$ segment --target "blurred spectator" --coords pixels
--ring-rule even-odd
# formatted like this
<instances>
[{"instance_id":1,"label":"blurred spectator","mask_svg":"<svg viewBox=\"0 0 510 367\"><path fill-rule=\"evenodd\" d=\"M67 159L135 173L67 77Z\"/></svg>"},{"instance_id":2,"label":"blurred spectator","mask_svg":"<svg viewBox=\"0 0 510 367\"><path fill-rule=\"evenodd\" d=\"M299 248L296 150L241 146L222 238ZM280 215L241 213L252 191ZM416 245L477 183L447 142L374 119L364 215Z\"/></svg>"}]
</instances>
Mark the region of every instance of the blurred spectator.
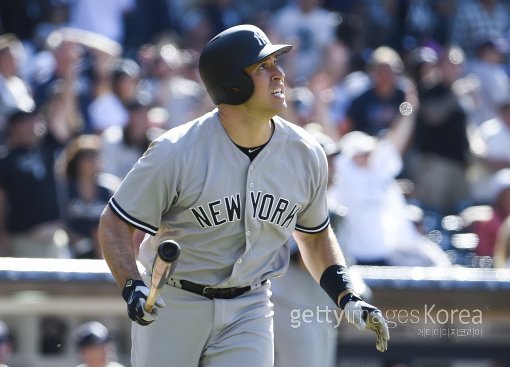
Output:
<instances>
[{"instance_id":1,"label":"blurred spectator","mask_svg":"<svg viewBox=\"0 0 510 367\"><path fill-rule=\"evenodd\" d=\"M497 0L465 0L463 1L457 1L457 8L451 21L451 31L448 43L458 46L467 54L469 58L473 57L475 52L474 47L480 36L493 33L503 38L507 36L510 29L510 19L507 6L503 1Z\"/></svg>"},{"instance_id":2,"label":"blurred spectator","mask_svg":"<svg viewBox=\"0 0 510 367\"><path fill-rule=\"evenodd\" d=\"M479 256L494 256L494 249L498 232L506 218L510 217L510 168L506 168L498 171L491 177L490 184L487 188L491 195L492 200L490 202L491 209L491 214L489 218L485 220L475 222L471 224L471 230L479 236L479 242L476 251Z\"/></svg>"},{"instance_id":3,"label":"blurred spectator","mask_svg":"<svg viewBox=\"0 0 510 367\"><path fill-rule=\"evenodd\" d=\"M186 6L185 2L181 1L153 0L149 1L143 0L134 0L135 4L134 8L125 15L125 35L123 43L126 57L133 57L143 45L148 42L152 42L163 34L175 34L182 37L183 25L186 22L184 16Z\"/></svg>"},{"instance_id":4,"label":"blurred spectator","mask_svg":"<svg viewBox=\"0 0 510 367\"><path fill-rule=\"evenodd\" d=\"M473 97L473 105L470 110L470 117L473 123L477 126L489 119L493 118L497 115L498 106L504 101L510 98L510 79L507 73L505 63L505 56L508 52L508 42L504 40L501 36L493 35L485 35L476 40L474 57L468 65L466 72L473 77L477 87L474 92Z\"/></svg>"},{"instance_id":5,"label":"blurred spectator","mask_svg":"<svg viewBox=\"0 0 510 367\"><path fill-rule=\"evenodd\" d=\"M9 367L5 364L9 361L12 351L12 344L11 337L8 326L4 322L0 320L0 367Z\"/></svg>"},{"instance_id":6,"label":"blurred spectator","mask_svg":"<svg viewBox=\"0 0 510 367\"><path fill-rule=\"evenodd\" d=\"M273 13L281 9L283 6L288 5L289 1L287 0L260 0L251 2L247 1L241 1L235 0L234 4L242 19L244 19L248 23L258 25L262 29L266 28L270 20Z\"/></svg>"},{"instance_id":7,"label":"blurred spectator","mask_svg":"<svg viewBox=\"0 0 510 367\"><path fill-rule=\"evenodd\" d=\"M150 142L163 132L162 127L166 124L167 114L165 110L161 108L153 108L139 101L134 101L127 106L128 112L128 122L124 127L116 126L110 127L102 133L102 143L101 154L102 172L114 175L122 180L127 174L149 146Z\"/></svg>"},{"instance_id":8,"label":"blurred spectator","mask_svg":"<svg viewBox=\"0 0 510 367\"><path fill-rule=\"evenodd\" d=\"M407 11L408 1L392 0L386 0L382 1L368 1L366 16L368 20L367 24L369 37L367 38L368 46L374 49L384 45L392 48L396 50L400 50L405 28L405 22Z\"/></svg>"},{"instance_id":9,"label":"blurred spectator","mask_svg":"<svg viewBox=\"0 0 510 367\"><path fill-rule=\"evenodd\" d=\"M312 120L320 121L328 134L336 140L346 133L351 127L344 124L348 108L352 102L353 99L368 89L371 83L366 72L358 70L352 71L352 61L350 48L342 42L335 42L330 48L324 67L321 72L310 80L309 85L311 93L315 96L314 103L312 110L313 115Z\"/></svg>"},{"instance_id":10,"label":"blurred spectator","mask_svg":"<svg viewBox=\"0 0 510 367\"><path fill-rule=\"evenodd\" d=\"M36 26L34 31L33 38L34 47L36 50L44 48L44 44L51 33L62 28L67 26L69 18L68 15L68 0L43 0L41 8L41 17Z\"/></svg>"},{"instance_id":11,"label":"blurred spectator","mask_svg":"<svg viewBox=\"0 0 510 367\"><path fill-rule=\"evenodd\" d=\"M283 118L293 121L297 125L302 127L314 120L315 120L314 111L320 102L316 102L320 97L315 95L307 84L307 86L298 86L291 88L290 87L286 89L286 93L287 109L281 113ZM326 124L322 124L323 128L327 128Z\"/></svg>"},{"instance_id":12,"label":"blurred spectator","mask_svg":"<svg viewBox=\"0 0 510 367\"><path fill-rule=\"evenodd\" d=\"M336 29L336 38L329 48L322 68L308 83L309 89L315 97L314 101L312 121L320 121L327 134L336 139L348 132L351 127L345 124L347 110L353 99L370 87L370 80L365 70L365 63L363 55L365 48L365 44L363 40L364 26L363 21L356 16L341 13L338 17L338 25Z\"/></svg>"},{"instance_id":13,"label":"blurred spectator","mask_svg":"<svg viewBox=\"0 0 510 367\"><path fill-rule=\"evenodd\" d=\"M215 35L229 27L239 24L246 23L243 14L243 7L247 6L249 13L244 15L250 17L255 17L257 10L254 10L260 5L253 2L244 2L229 0L200 0L202 1L188 2L181 2L184 7L180 21L180 36L182 37L179 43L182 47L199 53L208 41ZM252 21L253 24L258 24Z\"/></svg>"},{"instance_id":14,"label":"blurred spectator","mask_svg":"<svg viewBox=\"0 0 510 367\"><path fill-rule=\"evenodd\" d=\"M420 233L408 214L408 208L402 191L395 179L403 167L402 155L413 129L414 112L410 117L406 115L397 117L388 133L380 140L363 132L355 131L346 134L340 141L342 150L337 161L337 177L328 197L345 207L347 212L343 220L340 233L347 252L353 255L356 262L361 265L398 265L421 266L446 265L449 261L442 250ZM406 114L412 111L408 107L402 109Z\"/></svg>"},{"instance_id":15,"label":"blurred spectator","mask_svg":"<svg viewBox=\"0 0 510 367\"><path fill-rule=\"evenodd\" d=\"M483 123L477 128L471 138L471 142L476 158L475 167L472 182L472 196L475 201L485 202L488 198L487 186L490 182L490 177L498 170L503 168L510 167L510 99L508 99L499 107L498 116Z\"/></svg>"},{"instance_id":16,"label":"blurred spectator","mask_svg":"<svg viewBox=\"0 0 510 367\"><path fill-rule=\"evenodd\" d=\"M14 34L23 41L29 41L32 39L34 30L37 24L40 20L41 4L43 1L0 1L0 33L10 33Z\"/></svg>"},{"instance_id":17,"label":"blurred spectator","mask_svg":"<svg viewBox=\"0 0 510 367\"><path fill-rule=\"evenodd\" d=\"M320 6L322 0L297 0L291 2L276 12L272 17L271 21L268 25L275 37L279 38L282 43L288 43L294 45L295 49L292 55L287 55L285 59L282 59L285 63L286 80L292 85L305 85L309 79L322 68L328 50L335 37L335 31L337 24L337 20L333 14Z\"/></svg>"},{"instance_id":18,"label":"blurred spectator","mask_svg":"<svg viewBox=\"0 0 510 367\"><path fill-rule=\"evenodd\" d=\"M39 106L44 103L49 96L53 93L56 88L66 88L72 96L72 103L75 104L76 95L80 95L84 92L79 89L85 87L85 85L80 85L80 69L83 60L84 50L83 46L75 42L65 39L63 31L58 30L53 32L45 39L44 48L37 54L33 57L33 69L30 82L34 91L34 97L37 105Z\"/></svg>"},{"instance_id":19,"label":"blurred spectator","mask_svg":"<svg viewBox=\"0 0 510 367\"><path fill-rule=\"evenodd\" d=\"M449 34L451 26L451 21L457 8L458 0L434 0L431 5L433 10L434 24L435 22L431 40L428 41L434 41L438 44L447 46L449 43Z\"/></svg>"},{"instance_id":20,"label":"blurred spectator","mask_svg":"<svg viewBox=\"0 0 510 367\"><path fill-rule=\"evenodd\" d=\"M116 63L111 71L110 75L106 76L107 80L104 85L100 79L97 80L96 91L96 96L89 105L88 110L91 122L92 132L99 133L112 126L118 126L122 127L126 125L128 121L128 112L125 106L137 98L137 89L140 77L140 67L136 62L130 59L123 59Z\"/></svg>"},{"instance_id":21,"label":"blurred spectator","mask_svg":"<svg viewBox=\"0 0 510 367\"><path fill-rule=\"evenodd\" d=\"M244 23L238 11L233 5L233 0L204 0L200 8L203 12L205 17L208 19L211 26L211 38L215 35L230 27Z\"/></svg>"},{"instance_id":22,"label":"blurred spectator","mask_svg":"<svg viewBox=\"0 0 510 367\"><path fill-rule=\"evenodd\" d=\"M56 90L60 91L66 106L65 119L74 119L74 126L82 132L88 133L92 131L88 109L92 99L100 92L109 87L111 74L114 63L118 58L122 50L119 44L99 34L72 28L61 28L52 32L45 41L45 47L33 57L31 76L30 81L34 90L34 97L38 106L44 103Z\"/></svg>"},{"instance_id":23,"label":"blurred spectator","mask_svg":"<svg viewBox=\"0 0 510 367\"><path fill-rule=\"evenodd\" d=\"M437 2L436 1L420 0L409 1L405 22L406 36L412 38L405 41L414 44L421 45L433 38L434 31L439 18L435 16L433 5Z\"/></svg>"},{"instance_id":24,"label":"blurred spectator","mask_svg":"<svg viewBox=\"0 0 510 367\"><path fill-rule=\"evenodd\" d=\"M75 258L102 258L97 236L97 229L100 215L116 188L115 184L118 180L100 175L100 168L99 155L101 147L101 138L96 135L81 135L68 143L60 158L62 182L65 193L62 203L65 229L69 237L71 256Z\"/></svg>"},{"instance_id":25,"label":"blurred spectator","mask_svg":"<svg viewBox=\"0 0 510 367\"><path fill-rule=\"evenodd\" d=\"M200 115L200 113L205 112L211 105L205 103L208 99L205 89L202 84L185 76L183 72L191 56L189 53L183 51L174 43L166 42L161 45L157 46L157 50L152 61L151 75L141 83L147 88L147 92L154 97L154 103L167 109L169 113L169 120L165 128L170 128L175 127Z\"/></svg>"},{"instance_id":26,"label":"blurred spectator","mask_svg":"<svg viewBox=\"0 0 510 367\"><path fill-rule=\"evenodd\" d=\"M407 1L408 5L405 22L405 33L402 46L407 50L411 50L417 47L424 46L448 46L450 24L458 2L457 0L414 0L412 1Z\"/></svg>"},{"instance_id":27,"label":"blurred spectator","mask_svg":"<svg viewBox=\"0 0 510 367\"><path fill-rule=\"evenodd\" d=\"M47 126L37 111L15 111L9 118L7 130L8 134L7 148L0 158L0 242L1 246L0 251L3 255L18 257L68 257L67 244L67 237L62 229L54 170L55 160L63 145L57 141L50 130L46 131Z\"/></svg>"},{"instance_id":28,"label":"blurred spectator","mask_svg":"<svg viewBox=\"0 0 510 367\"><path fill-rule=\"evenodd\" d=\"M13 34L4 34L0 36L0 145L5 141L2 136L5 132L5 121L8 115L17 109L24 110L29 110L34 108L35 104L31 94L31 91L27 82L18 76L19 69L23 55L23 46L17 37Z\"/></svg>"},{"instance_id":29,"label":"blurred spectator","mask_svg":"<svg viewBox=\"0 0 510 367\"><path fill-rule=\"evenodd\" d=\"M430 210L443 214L455 213L461 204L469 198L467 171L470 156L467 129L468 124L467 115L462 106L459 97L454 89L454 84L461 78L464 59L462 51L456 47L444 49L439 56L432 48L422 47L412 51L410 55L410 65L416 78L420 108L417 115L415 132L412 147L416 155L413 169L412 179L415 185L414 195L420 205Z\"/></svg>"},{"instance_id":30,"label":"blurred spectator","mask_svg":"<svg viewBox=\"0 0 510 367\"><path fill-rule=\"evenodd\" d=\"M69 0L69 26L75 28L89 31L100 34L120 43L124 42L124 20L125 14L133 9L135 4L133 0Z\"/></svg>"},{"instance_id":31,"label":"blurred spectator","mask_svg":"<svg viewBox=\"0 0 510 367\"><path fill-rule=\"evenodd\" d=\"M383 136L398 114L399 105L405 100L405 92L402 86L401 75L404 65L402 60L395 50L385 46L381 46L372 52L367 65L368 73L370 77L371 85L368 89L352 100L347 112L345 119L342 123L345 127L343 127L343 131L357 130L368 134L372 136Z\"/></svg>"},{"instance_id":32,"label":"blurred spectator","mask_svg":"<svg viewBox=\"0 0 510 367\"><path fill-rule=\"evenodd\" d=\"M510 268L510 217L507 217L503 222L500 227L497 233L495 246L494 247L494 268Z\"/></svg>"},{"instance_id":33,"label":"blurred spectator","mask_svg":"<svg viewBox=\"0 0 510 367\"><path fill-rule=\"evenodd\" d=\"M202 49L214 35L212 31L213 26L203 11L200 7L192 7L185 13L184 18L186 21L182 23L183 28L182 41L182 45L187 49L192 50L195 52L200 53Z\"/></svg>"},{"instance_id":34,"label":"blurred spectator","mask_svg":"<svg viewBox=\"0 0 510 367\"><path fill-rule=\"evenodd\" d=\"M369 51L367 44L367 24L360 15L346 13L338 14L338 23L336 29L336 38L345 48L348 53L349 51L349 63L350 67L349 72L364 71L366 64L366 55Z\"/></svg>"},{"instance_id":35,"label":"blurred spectator","mask_svg":"<svg viewBox=\"0 0 510 367\"><path fill-rule=\"evenodd\" d=\"M75 367L125 367L117 362L117 354L110 332L105 325L96 321L91 321L80 325L76 329L74 333L74 338L76 347L78 350L82 363Z\"/></svg>"}]
</instances>

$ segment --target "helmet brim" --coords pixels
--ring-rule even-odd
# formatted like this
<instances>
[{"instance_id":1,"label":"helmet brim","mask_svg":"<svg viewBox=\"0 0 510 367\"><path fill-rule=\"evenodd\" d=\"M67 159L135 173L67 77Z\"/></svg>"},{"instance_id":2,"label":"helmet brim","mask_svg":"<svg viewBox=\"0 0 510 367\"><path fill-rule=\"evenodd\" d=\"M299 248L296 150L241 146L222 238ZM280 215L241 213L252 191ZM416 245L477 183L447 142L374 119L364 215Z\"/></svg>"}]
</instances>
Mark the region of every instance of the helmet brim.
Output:
<instances>
[{"instance_id":1,"label":"helmet brim","mask_svg":"<svg viewBox=\"0 0 510 367\"><path fill-rule=\"evenodd\" d=\"M259 53L259 54L255 61L245 66L249 66L255 64L272 55L277 56L284 54L290 51L293 47L292 45L284 44L267 44Z\"/></svg>"}]
</instances>

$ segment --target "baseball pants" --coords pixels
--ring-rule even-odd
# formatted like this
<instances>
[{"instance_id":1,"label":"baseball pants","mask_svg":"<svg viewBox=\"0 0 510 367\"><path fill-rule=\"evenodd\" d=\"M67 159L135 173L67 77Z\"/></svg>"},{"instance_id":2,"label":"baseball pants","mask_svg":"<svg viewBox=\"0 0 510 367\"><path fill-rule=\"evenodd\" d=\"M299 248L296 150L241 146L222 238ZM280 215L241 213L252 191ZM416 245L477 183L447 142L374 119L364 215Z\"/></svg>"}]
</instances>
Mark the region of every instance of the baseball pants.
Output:
<instances>
[{"instance_id":1,"label":"baseball pants","mask_svg":"<svg viewBox=\"0 0 510 367\"><path fill-rule=\"evenodd\" d=\"M132 323L132 342L131 363L133 367L145 367L149 366L168 367L228 367L239 366L272 367L274 362L273 337L273 306L270 300L270 281L262 286L232 299L210 299L169 285L164 287L160 294L167 304L165 308L158 310L158 320L147 326L142 326Z\"/></svg>"}]
</instances>

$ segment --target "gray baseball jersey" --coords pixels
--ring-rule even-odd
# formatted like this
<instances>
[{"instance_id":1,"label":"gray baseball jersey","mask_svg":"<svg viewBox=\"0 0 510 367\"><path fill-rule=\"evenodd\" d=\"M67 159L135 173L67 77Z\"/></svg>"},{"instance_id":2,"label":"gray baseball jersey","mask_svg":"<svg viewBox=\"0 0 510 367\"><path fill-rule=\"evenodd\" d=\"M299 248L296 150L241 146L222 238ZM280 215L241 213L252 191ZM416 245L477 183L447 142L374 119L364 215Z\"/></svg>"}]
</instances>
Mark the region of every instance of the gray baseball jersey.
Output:
<instances>
[{"instance_id":1,"label":"gray baseball jersey","mask_svg":"<svg viewBox=\"0 0 510 367\"><path fill-rule=\"evenodd\" d=\"M329 223L326 195L327 175L327 160L321 146L303 129L279 117L273 117L275 128L272 138L252 162L229 138L222 125L216 109L200 118L170 130L154 141L123 181L109 204L113 211L131 225L147 233L140 248L139 259L147 269L151 268L159 242L171 238L181 245L181 255L173 278L219 287L246 286L282 274L288 266L289 256L288 240L294 230L310 233L321 232Z\"/></svg>"}]
</instances>

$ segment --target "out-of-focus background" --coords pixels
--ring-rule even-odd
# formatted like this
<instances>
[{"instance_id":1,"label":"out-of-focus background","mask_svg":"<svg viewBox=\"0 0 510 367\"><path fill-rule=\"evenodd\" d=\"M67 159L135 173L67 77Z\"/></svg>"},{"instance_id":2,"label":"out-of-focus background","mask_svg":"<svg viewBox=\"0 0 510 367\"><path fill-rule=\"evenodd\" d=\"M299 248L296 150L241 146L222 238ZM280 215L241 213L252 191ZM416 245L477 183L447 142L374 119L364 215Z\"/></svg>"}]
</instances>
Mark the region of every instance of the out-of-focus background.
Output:
<instances>
[{"instance_id":1,"label":"out-of-focus background","mask_svg":"<svg viewBox=\"0 0 510 367\"><path fill-rule=\"evenodd\" d=\"M284 69L288 108L281 116L307 129L324 146L330 162L329 199L332 223L365 297L381 309L390 323L390 349L382 355L375 350L371 333L360 333L344 323L334 329L336 366L510 366L510 270L510 1L506 0L120 0L0 0L0 362L13 367L73 366L87 359L90 346L129 367L130 326L119 291L104 262L97 241L98 217L114 190L152 141L166 130L186 122L214 108L199 78L197 63L201 49L212 36L234 24L251 23L261 27L274 43L293 43L294 50L278 59ZM313 308L305 315L304 304L295 299L287 323L335 323L333 314ZM410 119L401 119L401 103L409 100L414 109ZM280 295L275 287L275 306L278 311Z\"/></svg>"}]
</instances>

